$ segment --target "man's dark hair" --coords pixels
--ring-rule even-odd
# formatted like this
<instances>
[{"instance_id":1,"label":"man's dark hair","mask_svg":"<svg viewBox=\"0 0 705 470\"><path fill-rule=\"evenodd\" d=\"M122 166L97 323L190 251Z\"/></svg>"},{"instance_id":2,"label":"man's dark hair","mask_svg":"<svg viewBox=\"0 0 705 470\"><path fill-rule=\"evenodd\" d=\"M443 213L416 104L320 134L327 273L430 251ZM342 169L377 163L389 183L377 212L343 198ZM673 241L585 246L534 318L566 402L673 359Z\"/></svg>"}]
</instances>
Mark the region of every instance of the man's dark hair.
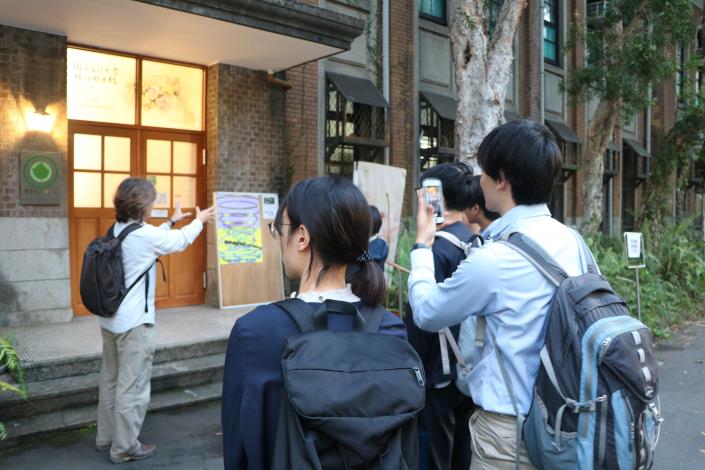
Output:
<instances>
[{"instance_id":1,"label":"man's dark hair","mask_svg":"<svg viewBox=\"0 0 705 470\"><path fill-rule=\"evenodd\" d=\"M516 204L526 205L546 203L550 200L555 181L561 169L561 155L553 134L544 126L538 123L526 120L516 120L496 127L483 140L478 151L478 161L483 171L495 181L505 177L511 185L512 198Z\"/></svg>"},{"instance_id":2,"label":"man's dark hair","mask_svg":"<svg viewBox=\"0 0 705 470\"><path fill-rule=\"evenodd\" d=\"M484 195L480 183L481 176L477 175L471 178L469 202L468 203L468 208L470 208L477 204L482 211L484 215L488 220L492 221L500 217L500 213L490 211L486 208Z\"/></svg>"},{"instance_id":3,"label":"man's dark hair","mask_svg":"<svg viewBox=\"0 0 705 470\"><path fill-rule=\"evenodd\" d=\"M380 212L376 206L370 205L369 209L371 224L371 235L377 235L381 229L382 225L382 218Z\"/></svg>"},{"instance_id":4,"label":"man's dark hair","mask_svg":"<svg viewBox=\"0 0 705 470\"><path fill-rule=\"evenodd\" d=\"M120 183L115 193L113 201L117 221L125 223L130 220L141 221L144 215L144 211L156 200L156 191L153 184L145 179L137 178L127 178Z\"/></svg>"},{"instance_id":5,"label":"man's dark hair","mask_svg":"<svg viewBox=\"0 0 705 470\"><path fill-rule=\"evenodd\" d=\"M473 175L473 169L468 165L461 162L451 162L437 165L424 172L421 178L421 182L430 178L436 178L440 180L442 185L442 190L446 208L450 210L462 211L469 207L468 203L470 192L470 181Z\"/></svg>"}]
</instances>

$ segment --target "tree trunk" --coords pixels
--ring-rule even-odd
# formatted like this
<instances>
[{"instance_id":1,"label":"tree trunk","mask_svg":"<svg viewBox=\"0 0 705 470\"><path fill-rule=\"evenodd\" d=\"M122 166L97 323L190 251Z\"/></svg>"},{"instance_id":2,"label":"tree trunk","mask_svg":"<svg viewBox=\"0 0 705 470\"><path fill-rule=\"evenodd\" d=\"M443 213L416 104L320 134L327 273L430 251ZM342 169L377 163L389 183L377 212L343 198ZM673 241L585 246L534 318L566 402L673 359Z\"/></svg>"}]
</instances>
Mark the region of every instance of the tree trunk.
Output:
<instances>
[{"instance_id":1,"label":"tree trunk","mask_svg":"<svg viewBox=\"0 0 705 470\"><path fill-rule=\"evenodd\" d=\"M526 4L526 0L514 1L504 1L500 15L491 38L488 37L487 30L484 26L485 9L483 0L458 0L453 4L457 7L453 13L451 27L451 42L458 96L458 108L456 122L456 133L459 151L459 160L467 162L477 169L476 155L478 147L486 135L504 120L503 113L507 86L510 80L513 57L513 41L522 11Z\"/></svg>"},{"instance_id":2,"label":"tree trunk","mask_svg":"<svg viewBox=\"0 0 705 470\"><path fill-rule=\"evenodd\" d=\"M612 132L619 117L619 100L601 100L589 125L587 140L583 154L584 183L584 204L583 223L580 231L587 236L595 236L598 232L602 221L603 209L603 197L604 155L608 145L612 138Z\"/></svg>"}]
</instances>

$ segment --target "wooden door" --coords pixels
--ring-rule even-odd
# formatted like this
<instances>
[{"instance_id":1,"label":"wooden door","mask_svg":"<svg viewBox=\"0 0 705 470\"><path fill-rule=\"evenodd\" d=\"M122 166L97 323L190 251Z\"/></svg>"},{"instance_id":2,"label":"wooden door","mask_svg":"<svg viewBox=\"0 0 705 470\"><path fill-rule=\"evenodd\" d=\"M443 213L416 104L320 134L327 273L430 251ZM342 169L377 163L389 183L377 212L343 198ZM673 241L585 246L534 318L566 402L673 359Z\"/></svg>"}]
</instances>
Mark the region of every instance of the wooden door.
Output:
<instances>
[{"instance_id":1,"label":"wooden door","mask_svg":"<svg viewBox=\"0 0 705 470\"><path fill-rule=\"evenodd\" d=\"M89 242L98 236L105 234L115 220L112 198L115 190L121 181L129 176L146 177L156 184L158 199L151 224L159 225L167 220L177 200L181 200L184 211L192 212L192 217L180 223L180 226L190 222L195 212L195 205L205 206L205 174L202 162L203 136L185 133L146 132L134 129L95 125L71 124L69 131L69 219L72 307L76 315L85 315L89 313L80 301L79 284L83 253ZM203 303L205 290L203 280L205 257L205 238L202 234L185 252L162 257L167 278L164 283L159 267L156 297L157 308L198 304Z\"/></svg>"},{"instance_id":2,"label":"wooden door","mask_svg":"<svg viewBox=\"0 0 705 470\"><path fill-rule=\"evenodd\" d=\"M183 212L190 212L191 216L178 224L177 228L190 223L195 215L195 206L205 208L205 175L203 158L204 144L202 135L172 132L151 132L143 131L141 137L141 173L156 186L157 192L157 199L151 223L158 225L166 221L168 216L172 214L177 201L181 201ZM205 233L202 233L187 250L161 258L168 278L164 283L160 272L158 276L156 298L157 307L169 307L198 304L203 303L205 291L204 281L205 265Z\"/></svg>"}]
</instances>

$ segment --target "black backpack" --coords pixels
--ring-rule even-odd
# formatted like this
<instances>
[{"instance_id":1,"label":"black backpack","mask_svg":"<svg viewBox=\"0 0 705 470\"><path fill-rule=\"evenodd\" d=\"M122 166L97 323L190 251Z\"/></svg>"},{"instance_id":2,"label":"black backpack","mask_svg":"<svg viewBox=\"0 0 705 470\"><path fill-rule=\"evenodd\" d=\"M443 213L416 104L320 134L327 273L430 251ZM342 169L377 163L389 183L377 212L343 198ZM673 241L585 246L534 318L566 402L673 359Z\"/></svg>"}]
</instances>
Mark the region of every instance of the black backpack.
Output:
<instances>
[{"instance_id":1,"label":"black backpack","mask_svg":"<svg viewBox=\"0 0 705 470\"><path fill-rule=\"evenodd\" d=\"M290 299L274 304L287 312L302 333L287 338L281 361L282 376L284 389L271 468L277 470L374 469L395 470L416 469L418 465L417 415L424 405L425 381L421 360L408 342L400 338L378 333L385 311L383 307L364 307L360 313L351 303L328 300L316 311L300 299ZM327 312L355 315L353 331L332 331L327 329Z\"/></svg>"},{"instance_id":2,"label":"black backpack","mask_svg":"<svg viewBox=\"0 0 705 470\"><path fill-rule=\"evenodd\" d=\"M134 281L130 286L126 287L123 265L121 244L125 237L135 230L141 228L141 224L133 223L123 229L116 238L113 234L114 224L110 228L105 236L94 239L85 250L80 280L80 293L83 304L91 313L103 317L112 317L117 311L120 305L128 293L150 270L153 264ZM145 282L145 312L149 311L147 300L149 288L149 275Z\"/></svg>"},{"instance_id":3,"label":"black backpack","mask_svg":"<svg viewBox=\"0 0 705 470\"><path fill-rule=\"evenodd\" d=\"M547 317L545 343L540 353L541 362L534 388L531 408L523 424L523 437L529 457L536 467L544 469L651 469L654 463L654 452L662 420L658 407L658 372L650 329L630 315L625 303L598 272L593 258L580 235L575 232L588 267L587 273L572 278L534 241L519 233L506 234L499 243L505 243L526 258L557 288ZM497 350L498 362L516 410L516 399L503 363L500 340Z\"/></svg>"}]
</instances>

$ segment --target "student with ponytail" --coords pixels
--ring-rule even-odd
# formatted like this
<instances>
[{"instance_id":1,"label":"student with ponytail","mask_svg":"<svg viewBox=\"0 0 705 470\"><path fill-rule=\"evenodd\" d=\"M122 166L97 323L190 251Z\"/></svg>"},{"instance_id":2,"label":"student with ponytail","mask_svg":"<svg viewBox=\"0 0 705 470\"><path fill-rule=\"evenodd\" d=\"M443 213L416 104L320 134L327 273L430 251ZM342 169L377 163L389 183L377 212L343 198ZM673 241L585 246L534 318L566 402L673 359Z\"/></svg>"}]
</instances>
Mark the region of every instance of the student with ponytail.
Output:
<instances>
[{"instance_id":1,"label":"student with ponytail","mask_svg":"<svg viewBox=\"0 0 705 470\"><path fill-rule=\"evenodd\" d=\"M319 177L305 180L295 185L280 205L275 221L270 226L271 235L280 241L285 272L288 277L300 281L299 292L294 295L316 310L328 299L354 304L360 311L365 305L376 306L383 302L385 295L385 282L383 274L368 252L370 233L370 220L367 201L359 190L348 180L330 177ZM231 332L226 355L223 384L222 413L224 464L226 469L263 469L271 467L283 390L281 364L286 339L298 334L299 330L291 317L275 303L258 307L237 321ZM395 316L385 311L378 332L406 339L405 325ZM355 319L352 315L327 313L328 329L342 331L352 330Z\"/></svg>"}]
</instances>

